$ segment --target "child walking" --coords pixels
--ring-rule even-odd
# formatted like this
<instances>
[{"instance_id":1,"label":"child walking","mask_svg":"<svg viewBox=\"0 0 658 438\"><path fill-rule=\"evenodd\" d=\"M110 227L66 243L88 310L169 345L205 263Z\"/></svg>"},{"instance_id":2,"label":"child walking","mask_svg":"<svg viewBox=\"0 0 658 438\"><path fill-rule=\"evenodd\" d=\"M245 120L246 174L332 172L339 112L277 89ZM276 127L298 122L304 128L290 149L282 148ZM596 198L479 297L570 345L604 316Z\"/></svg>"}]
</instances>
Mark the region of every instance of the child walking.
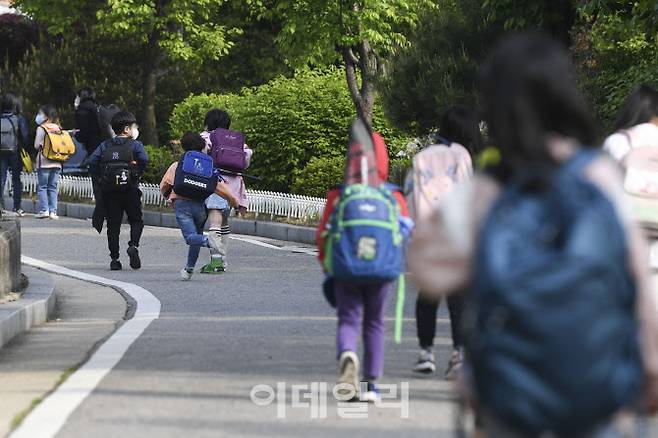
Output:
<instances>
[{"instance_id":1,"label":"child walking","mask_svg":"<svg viewBox=\"0 0 658 438\"><path fill-rule=\"evenodd\" d=\"M338 319L337 338L337 354L339 362L339 393L352 395L364 401L373 402L379 400L380 395L375 383L383 375L385 331L384 315L387 294L393 280L399 275L402 263L404 240L399 226L400 216L408 217L405 200L399 191L389 189L384 183L388 177L388 153L383 140L377 133L371 136L363 129L368 139L360 144L370 143L374 156L372 162L367 163L366 151L355 160L348 157L345 187L330 190L328 194L326 207L318 229L317 241L320 252L319 258L331 278L324 286L333 289L328 293L335 301ZM366 385L366 391L359 395L359 360L357 349L361 329L363 329L364 354L362 375ZM343 236L351 234L360 236L353 246L340 238L338 233L331 233L339 227L349 227L349 222L369 224L369 227L345 229ZM346 272L360 265L377 266L378 273L371 270L365 277L350 279ZM350 170L360 169L369 175L369 184L351 184ZM352 266L344 270L336 261L345 257L350 258ZM346 211L354 213L364 212L370 217L347 217ZM342 248L346 248L345 252L335 256Z\"/></svg>"},{"instance_id":2,"label":"child walking","mask_svg":"<svg viewBox=\"0 0 658 438\"><path fill-rule=\"evenodd\" d=\"M211 249L211 261L201 268L201 273L221 273L228 267L227 256L230 229L229 220L231 208L226 200L219 195L213 194L204 202L208 211L209 233L218 235L220 243L218 251ZM231 123L230 115L225 111L217 108L208 111L205 117L205 129L201 134L206 143L208 154L212 146L210 138L212 132L217 129L229 130ZM240 213L245 213L248 207L248 202L244 180L241 175L233 175L223 172L222 177L238 201L238 209ZM244 149L246 166L249 167L253 151L245 145Z\"/></svg>"},{"instance_id":3,"label":"child walking","mask_svg":"<svg viewBox=\"0 0 658 438\"><path fill-rule=\"evenodd\" d=\"M205 200L213 193L227 200L230 207L238 208L238 202L213 166L212 159L203 152L206 147L206 142L199 134L192 132L186 132L181 139L181 145L185 153L179 162L172 163L166 172L160 184L161 193L173 204L175 215L185 241L189 246L187 260L185 265L180 272L181 279L186 281L191 279L199 254L201 247L207 247L215 251L219 251L221 244L220 234L210 232L208 236L203 234L203 228L207 218Z\"/></svg>"},{"instance_id":4,"label":"child walking","mask_svg":"<svg viewBox=\"0 0 658 438\"><path fill-rule=\"evenodd\" d=\"M37 190L38 196L38 212L35 217L41 219L47 218L54 219L59 219L57 214L58 192L58 183L62 168L62 163L58 161L54 161L45 157L43 150L48 132L61 132L58 112L53 105L44 105L39 110L34 122L38 125L35 136L34 147L37 152L37 168L38 186Z\"/></svg>"}]
</instances>

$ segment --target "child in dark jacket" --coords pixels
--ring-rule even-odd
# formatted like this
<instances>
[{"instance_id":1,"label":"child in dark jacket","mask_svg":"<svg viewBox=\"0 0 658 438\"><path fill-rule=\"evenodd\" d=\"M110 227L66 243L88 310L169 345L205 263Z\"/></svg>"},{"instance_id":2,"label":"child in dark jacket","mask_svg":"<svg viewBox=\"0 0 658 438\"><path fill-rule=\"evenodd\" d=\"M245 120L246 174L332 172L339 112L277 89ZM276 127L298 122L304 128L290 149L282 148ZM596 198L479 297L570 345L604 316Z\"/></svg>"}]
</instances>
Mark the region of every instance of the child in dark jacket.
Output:
<instances>
[{"instance_id":1,"label":"child in dark jacket","mask_svg":"<svg viewBox=\"0 0 658 438\"><path fill-rule=\"evenodd\" d=\"M374 382L383 375L385 330L384 318L386 299L391 282L355 283L335 279L328 282L333 285L338 318L337 339L337 353L339 361L339 374L338 383L352 388L356 396L359 392L359 359L356 353L361 327L363 327L364 356L363 365L363 378L368 388L360 398L365 401L375 401L381 398ZM341 188L334 188L328 192L326 207L316 234L320 263L324 261L325 254L324 249L326 236L332 212L339 203ZM383 140L376 132L372 137L375 149L377 173L382 182L387 180L389 171L387 149ZM393 195L399 206L401 215L405 218L409 217L405 200L401 192L393 191Z\"/></svg>"}]
</instances>

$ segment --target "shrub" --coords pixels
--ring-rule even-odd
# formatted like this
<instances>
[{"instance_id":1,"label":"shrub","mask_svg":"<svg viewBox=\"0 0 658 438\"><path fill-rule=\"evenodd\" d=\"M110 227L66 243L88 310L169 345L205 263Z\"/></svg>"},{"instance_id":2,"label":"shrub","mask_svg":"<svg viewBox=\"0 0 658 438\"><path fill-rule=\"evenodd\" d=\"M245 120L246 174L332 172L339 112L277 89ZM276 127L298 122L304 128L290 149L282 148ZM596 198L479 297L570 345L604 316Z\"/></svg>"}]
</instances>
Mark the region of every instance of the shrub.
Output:
<instances>
[{"instance_id":1,"label":"shrub","mask_svg":"<svg viewBox=\"0 0 658 438\"><path fill-rule=\"evenodd\" d=\"M203 119L209 108L218 107L228 110L233 120L232 127L243 132L249 145L255 152L250 173L260 176L263 180L249 185L268 190L288 192L293 188L300 193L309 194L302 182L295 184L295 178L310 174L301 172L313 157L337 157L345 154L350 123L354 117L354 107L347 91L343 74L337 68L323 71L301 71L293 78L280 77L262 86L242 90L240 94L211 95L203 94L189 97L175 107L170 123L171 132L175 138L190 129L199 131L203 129ZM407 139L397 131L385 120L381 106L375 108L374 128L386 137L392 156L407 143ZM322 188L314 186L308 190L314 193L324 192L331 185L329 181ZM317 160L313 166L320 166Z\"/></svg>"},{"instance_id":2,"label":"shrub","mask_svg":"<svg viewBox=\"0 0 658 438\"><path fill-rule=\"evenodd\" d=\"M148 183L159 184L166 171L171 164L179 159L182 152L180 149L171 147L154 147L146 144L145 148L149 157L149 162L145 171L142 177L142 181Z\"/></svg>"},{"instance_id":3,"label":"shrub","mask_svg":"<svg viewBox=\"0 0 658 438\"><path fill-rule=\"evenodd\" d=\"M335 156L312 157L303 169L295 172L294 182L291 188L293 193L302 194L315 197L325 197L327 192L328 188L342 183L345 166L345 155Z\"/></svg>"}]
</instances>

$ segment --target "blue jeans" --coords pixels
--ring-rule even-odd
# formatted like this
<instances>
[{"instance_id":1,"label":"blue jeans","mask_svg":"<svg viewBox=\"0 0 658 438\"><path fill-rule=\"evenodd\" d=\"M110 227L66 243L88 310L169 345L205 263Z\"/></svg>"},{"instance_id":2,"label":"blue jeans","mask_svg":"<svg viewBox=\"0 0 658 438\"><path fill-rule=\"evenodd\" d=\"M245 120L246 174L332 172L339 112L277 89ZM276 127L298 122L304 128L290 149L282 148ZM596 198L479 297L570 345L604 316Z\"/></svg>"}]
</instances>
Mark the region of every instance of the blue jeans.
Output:
<instances>
[{"instance_id":1,"label":"blue jeans","mask_svg":"<svg viewBox=\"0 0 658 438\"><path fill-rule=\"evenodd\" d=\"M21 208L22 183L20 177L21 177L22 163L19 153L7 155L0 155L0 204L4 205L4 193L8 175L8 170L11 170L12 174L13 200L13 208L17 209Z\"/></svg>"},{"instance_id":2,"label":"blue jeans","mask_svg":"<svg viewBox=\"0 0 658 438\"><path fill-rule=\"evenodd\" d=\"M62 169L56 168L40 168L37 170L38 182L38 191L39 213L44 212L57 213L57 197L58 179Z\"/></svg>"},{"instance_id":3,"label":"blue jeans","mask_svg":"<svg viewBox=\"0 0 658 438\"><path fill-rule=\"evenodd\" d=\"M203 228L207 218L207 213L203 202L197 201L179 199L174 201L174 205L175 215L183 236L189 247L186 268L193 269L197 261L201 247L208 247L208 237L203 234Z\"/></svg>"}]
</instances>

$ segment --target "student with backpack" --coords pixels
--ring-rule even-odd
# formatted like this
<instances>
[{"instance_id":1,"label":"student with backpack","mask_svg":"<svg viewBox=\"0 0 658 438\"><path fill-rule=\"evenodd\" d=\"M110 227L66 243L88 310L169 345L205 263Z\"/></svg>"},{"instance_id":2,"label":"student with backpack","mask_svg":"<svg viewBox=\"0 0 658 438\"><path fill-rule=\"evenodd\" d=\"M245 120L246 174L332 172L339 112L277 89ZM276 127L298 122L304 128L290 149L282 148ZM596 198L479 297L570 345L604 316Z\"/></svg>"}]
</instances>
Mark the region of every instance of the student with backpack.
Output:
<instances>
[{"instance_id":1,"label":"student with backpack","mask_svg":"<svg viewBox=\"0 0 658 438\"><path fill-rule=\"evenodd\" d=\"M0 126L1 130L0 141L0 207L4 209L4 193L8 170L12 173L13 211L19 216L24 216L24 211L21 206L22 191L21 174L22 168L21 149L26 152L29 142L29 132L26 118L22 114L22 105L19 97L12 93L7 92L3 94L1 104L0 113Z\"/></svg>"},{"instance_id":2,"label":"student with backpack","mask_svg":"<svg viewBox=\"0 0 658 438\"><path fill-rule=\"evenodd\" d=\"M344 185L329 191L325 210L317 231L317 242L320 262L328 276L324 286L328 300L338 311L337 346L339 394L346 398L358 398L364 401L375 402L381 398L375 382L383 375L385 334L384 313L388 290L395 279L399 279L401 289L404 284L402 274L405 241L412 227L404 198L400 190L386 183L389 171L387 147L378 133L372 134L357 120L352 128ZM363 327L364 356L362 376L366 390L361 393L359 358L357 354L358 339ZM401 306L403 302L399 301L397 321L401 321ZM400 326L396 324L396 340L400 335Z\"/></svg>"},{"instance_id":3,"label":"student with backpack","mask_svg":"<svg viewBox=\"0 0 658 438\"><path fill-rule=\"evenodd\" d=\"M544 36L519 35L505 39L482 70L481 82L486 120L503 157L498 169L475 179L459 196L449 199L425 222L418 225L407 259L417 282L424 291L443 295L470 284L466 308L466 381L487 437L585 436L590 437L621 436L623 424L617 421L624 412L654 412L658 406L658 326L655 297L646 260L646 241L625 207L618 166L595 150L595 129L589 109L573 78L573 68L567 50Z\"/></svg>"},{"instance_id":4,"label":"student with backpack","mask_svg":"<svg viewBox=\"0 0 658 438\"><path fill-rule=\"evenodd\" d=\"M215 194L227 200L229 207L237 208L239 203L230 190L214 166L212 158L205 153L206 142L199 134L192 132L186 132L181 139L180 143L185 152L179 161L172 163L164 175L160 184L161 193L173 204L175 215L184 239L189 246L186 264L180 271L180 276L183 281L188 281L192 277L201 247L207 247L214 251L218 252L222 244L221 237L218 233L210 232L207 236L202 233L207 217L205 202L210 195Z\"/></svg>"},{"instance_id":5,"label":"student with backpack","mask_svg":"<svg viewBox=\"0 0 658 438\"><path fill-rule=\"evenodd\" d=\"M97 188L96 199L97 204L96 209L101 209L107 222L107 237L111 260L110 270L121 270L120 253L120 231L124 213L126 214L130 228L130 237L127 252L131 269L141 269L141 261L138 250L144 225L142 215L141 191L138 184L148 162L148 156L143 144L137 140L139 133L136 117L131 112L119 111L112 119L112 129L119 135L101 143L89 158L90 172ZM96 220L96 210L94 214Z\"/></svg>"},{"instance_id":6,"label":"student with backpack","mask_svg":"<svg viewBox=\"0 0 658 438\"><path fill-rule=\"evenodd\" d=\"M212 156L216 167L222 168L222 177L233 194L237 197L239 204L238 209L242 213L248 209L248 202L245 183L240 172L249 167L253 151L245 144L243 135L236 131L230 131L231 119L229 114L223 110L216 108L209 111L205 117L205 130L200 134L206 142L208 154ZM229 220L231 208L226 200L217 194L213 194L204 201L208 210L209 231L219 236L219 251L211 250L211 261L201 268L201 273L216 273L223 272L227 267L227 255L230 230ZM237 166L229 161L223 160L221 152L227 139L237 139L230 144L237 143L236 148L238 155L242 155Z\"/></svg>"},{"instance_id":7,"label":"student with backpack","mask_svg":"<svg viewBox=\"0 0 658 438\"><path fill-rule=\"evenodd\" d=\"M405 186L405 192L411 215L416 224L426 221L434 210L457 188L471 179L473 171L472 155L481 149L482 141L479 124L474 111L464 106L455 106L448 109L442 117L440 124L438 142L422 150L414 157L412 169L409 174ZM428 296L421 289L416 302L416 319L417 333L421 350L413 371L420 373L432 373L436 370L435 357L432 351L435 336L437 312L440 301L434 296ZM453 345L453 349L448 366L445 372L445 378L451 380L462 366L464 345L462 333L463 293L454 293L447 297L447 305L449 310Z\"/></svg>"},{"instance_id":8,"label":"student with backpack","mask_svg":"<svg viewBox=\"0 0 658 438\"><path fill-rule=\"evenodd\" d=\"M51 105L45 105L40 108L35 120L37 127L34 146L38 154L36 158L38 183L37 191L38 197L38 212L35 218L44 219L42 218L58 219L57 211L58 185L59 176L62 170L62 164L75 153L75 146L68 132L63 130L60 125L58 111Z\"/></svg>"}]
</instances>

